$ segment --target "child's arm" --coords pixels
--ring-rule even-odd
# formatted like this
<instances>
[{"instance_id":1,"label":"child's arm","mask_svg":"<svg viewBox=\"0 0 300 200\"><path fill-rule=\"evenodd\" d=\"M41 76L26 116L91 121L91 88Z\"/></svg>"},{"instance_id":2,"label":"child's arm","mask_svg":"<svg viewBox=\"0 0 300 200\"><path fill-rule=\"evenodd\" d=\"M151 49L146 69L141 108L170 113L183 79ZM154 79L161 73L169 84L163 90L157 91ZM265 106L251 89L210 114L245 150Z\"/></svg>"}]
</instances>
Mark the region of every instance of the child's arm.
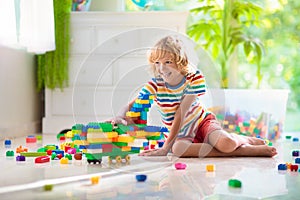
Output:
<instances>
[{"instance_id":1,"label":"child's arm","mask_svg":"<svg viewBox=\"0 0 300 200\"><path fill-rule=\"evenodd\" d=\"M172 146L176 139L180 129L186 113L189 109L191 105L195 100L197 97L197 95L186 95L183 99L175 114L171 129L169 135L162 148L160 149L151 150L145 151L139 154L139 155L146 156L163 156L167 155L167 154L172 147Z\"/></svg>"}]
</instances>

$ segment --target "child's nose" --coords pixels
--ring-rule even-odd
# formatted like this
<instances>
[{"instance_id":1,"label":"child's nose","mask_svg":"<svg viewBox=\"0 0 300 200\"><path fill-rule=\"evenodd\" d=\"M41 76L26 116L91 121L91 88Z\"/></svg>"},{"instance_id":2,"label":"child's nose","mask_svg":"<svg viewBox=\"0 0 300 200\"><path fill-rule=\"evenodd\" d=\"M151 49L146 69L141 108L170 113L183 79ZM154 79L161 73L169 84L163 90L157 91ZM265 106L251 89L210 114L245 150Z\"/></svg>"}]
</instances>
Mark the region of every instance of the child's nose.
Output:
<instances>
[{"instance_id":1,"label":"child's nose","mask_svg":"<svg viewBox=\"0 0 300 200\"><path fill-rule=\"evenodd\" d=\"M159 66L159 68L161 71L165 69L165 65L161 63Z\"/></svg>"}]
</instances>

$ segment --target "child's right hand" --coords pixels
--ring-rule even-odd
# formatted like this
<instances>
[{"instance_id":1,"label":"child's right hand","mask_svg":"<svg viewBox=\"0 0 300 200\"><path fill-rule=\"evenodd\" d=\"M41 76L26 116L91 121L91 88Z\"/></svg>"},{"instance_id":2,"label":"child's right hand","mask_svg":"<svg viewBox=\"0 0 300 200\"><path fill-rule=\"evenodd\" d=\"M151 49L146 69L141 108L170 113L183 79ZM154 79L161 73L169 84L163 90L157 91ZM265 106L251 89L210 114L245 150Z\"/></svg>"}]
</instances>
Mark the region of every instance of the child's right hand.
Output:
<instances>
[{"instance_id":1,"label":"child's right hand","mask_svg":"<svg viewBox=\"0 0 300 200\"><path fill-rule=\"evenodd\" d=\"M133 118L129 117L124 117L118 116L113 118L107 121L113 124L113 125L117 124L121 124L125 125L134 124Z\"/></svg>"}]
</instances>

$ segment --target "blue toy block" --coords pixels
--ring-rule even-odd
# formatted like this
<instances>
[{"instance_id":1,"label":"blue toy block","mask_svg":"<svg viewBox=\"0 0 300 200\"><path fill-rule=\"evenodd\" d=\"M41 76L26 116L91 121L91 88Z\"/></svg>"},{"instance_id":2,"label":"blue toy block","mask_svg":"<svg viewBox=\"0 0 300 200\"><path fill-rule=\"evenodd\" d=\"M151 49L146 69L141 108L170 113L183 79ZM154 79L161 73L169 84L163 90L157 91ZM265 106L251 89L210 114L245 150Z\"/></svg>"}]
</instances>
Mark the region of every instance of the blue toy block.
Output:
<instances>
[{"instance_id":1,"label":"blue toy block","mask_svg":"<svg viewBox=\"0 0 300 200\"><path fill-rule=\"evenodd\" d=\"M295 161L296 164L300 164L300 158L296 158Z\"/></svg>"},{"instance_id":2,"label":"blue toy block","mask_svg":"<svg viewBox=\"0 0 300 200\"><path fill-rule=\"evenodd\" d=\"M64 156L64 151L62 150L52 150L52 153L55 153L56 155L61 154L63 158Z\"/></svg>"},{"instance_id":3,"label":"blue toy block","mask_svg":"<svg viewBox=\"0 0 300 200\"><path fill-rule=\"evenodd\" d=\"M102 144L90 144L85 147L88 149L102 149Z\"/></svg>"},{"instance_id":4,"label":"blue toy block","mask_svg":"<svg viewBox=\"0 0 300 200\"><path fill-rule=\"evenodd\" d=\"M278 170L287 170L287 165L285 164L279 164L278 166Z\"/></svg>"}]
</instances>

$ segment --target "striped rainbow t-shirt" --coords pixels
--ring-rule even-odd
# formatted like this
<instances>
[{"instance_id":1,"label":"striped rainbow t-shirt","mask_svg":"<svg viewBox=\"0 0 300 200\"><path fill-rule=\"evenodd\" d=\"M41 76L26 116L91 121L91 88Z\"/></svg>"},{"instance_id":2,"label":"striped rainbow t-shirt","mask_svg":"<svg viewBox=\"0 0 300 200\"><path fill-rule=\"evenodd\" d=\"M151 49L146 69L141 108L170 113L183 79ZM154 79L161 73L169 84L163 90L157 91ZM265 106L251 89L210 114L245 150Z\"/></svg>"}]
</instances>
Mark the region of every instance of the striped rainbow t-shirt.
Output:
<instances>
[{"instance_id":1,"label":"striped rainbow t-shirt","mask_svg":"<svg viewBox=\"0 0 300 200\"><path fill-rule=\"evenodd\" d=\"M198 97L192 104L185 116L183 123L177 137L188 137L194 138L196 129L200 123L209 111L207 111L199 100L199 96L205 94L206 90L205 81L204 77L199 70L194 71L196 72L191 73L184 77L180 83L176 86L171 86L166 83L160 78L153 78L144 86L140 92L142 94L150 94L154 95L154 101L157 105L163 123L170 131L174 117L175 113L179 106L183 97L186 95L193 94L197 95Z\"/></svg>"}]
</instances>

